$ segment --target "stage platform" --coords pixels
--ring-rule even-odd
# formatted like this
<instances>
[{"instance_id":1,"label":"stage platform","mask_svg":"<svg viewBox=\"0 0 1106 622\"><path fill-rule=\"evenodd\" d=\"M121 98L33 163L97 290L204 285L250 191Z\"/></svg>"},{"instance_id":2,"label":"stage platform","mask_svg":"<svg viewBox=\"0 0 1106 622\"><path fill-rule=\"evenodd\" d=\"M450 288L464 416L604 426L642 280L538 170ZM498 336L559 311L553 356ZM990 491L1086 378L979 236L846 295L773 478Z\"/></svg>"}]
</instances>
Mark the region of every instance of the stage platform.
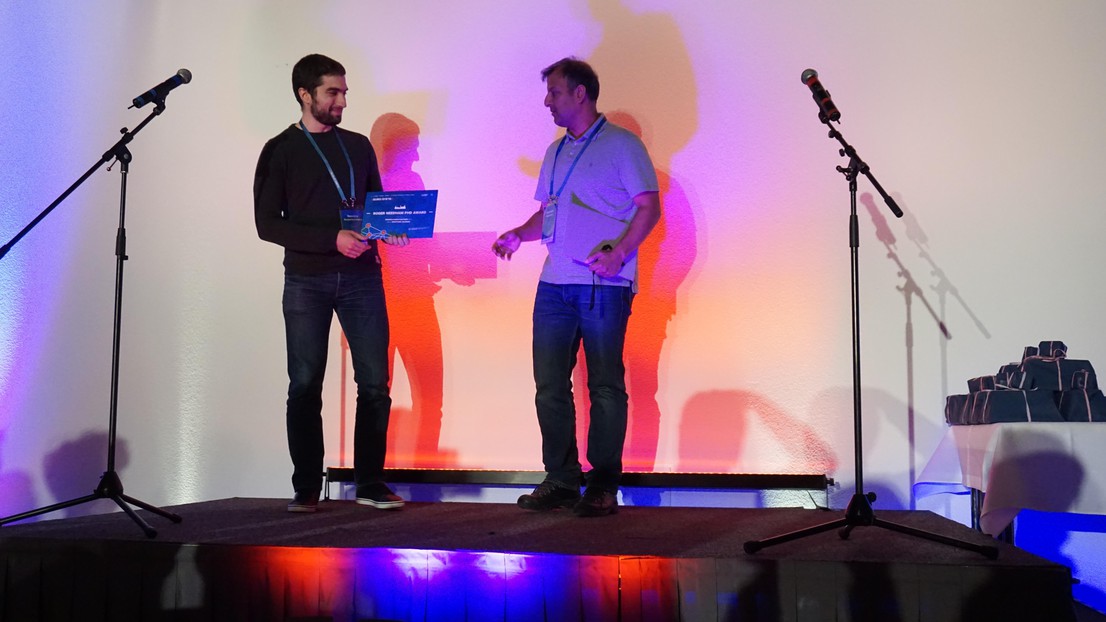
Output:
<instances>
[{"instance_id":1,"label":"stage platform","mask_svg":"<svg viewBox=\"0 0 1106 622\"><path fill-rule=\"evenodd\" d=\"M1069 570L929 512L878 511L878 518L977 544L998 544L999 557L991 561L981 554L871 526L857 527L847 541L830 531L746 554L742 544L843 517L843 512L800 509L624 507L615 516L583 519L566 512L536 514L498 503L410 503L399 511L380 511L343 500L323 502L316 514L288 514L283 499L236 498L168 507L184 519L178 525L143 511L139 513L160 532L149 540L131 519L120 512L0 527L0 620L351 620L551 620L827 621L946 622L989 620L1075 620Z\"/></svg>"}]
</instances>

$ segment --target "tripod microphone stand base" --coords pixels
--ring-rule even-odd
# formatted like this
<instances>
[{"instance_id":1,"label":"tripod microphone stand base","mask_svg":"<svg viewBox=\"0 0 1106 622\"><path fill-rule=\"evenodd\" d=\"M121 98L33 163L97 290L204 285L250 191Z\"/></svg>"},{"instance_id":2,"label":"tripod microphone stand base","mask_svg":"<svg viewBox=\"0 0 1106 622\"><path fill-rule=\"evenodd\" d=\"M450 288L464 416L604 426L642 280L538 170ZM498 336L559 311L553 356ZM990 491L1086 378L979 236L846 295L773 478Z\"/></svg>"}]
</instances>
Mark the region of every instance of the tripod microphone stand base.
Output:
<instances>
[{"instance_id":1,"label":"tripod microphone stand base","mask_svg":"<svg viewBox=\"0 0 1106 622\"><path fill-rule=\"evenodd\" d=\"M122 484L116 471L110 470L104 473L97 487L92 494L0 519L0 525L2 525L92 501L99 499L111 499L140 527L148 538L153 538L157 537L157 531L146 522L130 505L136 506L168 519L175 523L182 523L182 517L124 494Z\"/></svg>"},{"instance_id":2,"label":"tripod microphone stand base","mask_svg":"<svg viewBox=\"0 0 1106 622\"><path fill-rule=\"evenodd\" d=\"M850 501L844 518L779 535L763 540L746 541L743 546L746 553L753 554L766 547L797 539L838 528L842 528L839 534L842 539L846 539L854 528L860 526L875 526L917 537L979 553L990 559L996 559L998 555L998 547L991 545L979 545L877 518L871 506L875 493L862 494L855 493Z\"/></svg>"}]
</instances>

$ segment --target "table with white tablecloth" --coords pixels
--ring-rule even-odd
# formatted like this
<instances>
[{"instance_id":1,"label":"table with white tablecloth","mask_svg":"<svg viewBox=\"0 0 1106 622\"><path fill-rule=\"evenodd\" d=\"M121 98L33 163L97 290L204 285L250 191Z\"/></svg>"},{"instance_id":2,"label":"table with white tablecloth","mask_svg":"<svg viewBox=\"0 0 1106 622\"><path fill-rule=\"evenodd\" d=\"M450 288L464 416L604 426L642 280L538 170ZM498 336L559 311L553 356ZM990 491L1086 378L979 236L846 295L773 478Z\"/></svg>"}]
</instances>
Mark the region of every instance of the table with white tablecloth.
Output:
<instances>
[{"instance_id":1,"label":"table with white tablecloth","mask_svg":"<svg viewBox=\"0 0 1106 622\"><path fill-rule=\"evenodd\" d=\"M1040 511L1106 515L1106 422L1018 422L975 425L951 425L914 485L916 493L943 485L961 486L984 493L982 505L978 510L979 527L986 534L997 535L1007 528L1021 509L1031 509Z\"/></svg>"}]
</instances>

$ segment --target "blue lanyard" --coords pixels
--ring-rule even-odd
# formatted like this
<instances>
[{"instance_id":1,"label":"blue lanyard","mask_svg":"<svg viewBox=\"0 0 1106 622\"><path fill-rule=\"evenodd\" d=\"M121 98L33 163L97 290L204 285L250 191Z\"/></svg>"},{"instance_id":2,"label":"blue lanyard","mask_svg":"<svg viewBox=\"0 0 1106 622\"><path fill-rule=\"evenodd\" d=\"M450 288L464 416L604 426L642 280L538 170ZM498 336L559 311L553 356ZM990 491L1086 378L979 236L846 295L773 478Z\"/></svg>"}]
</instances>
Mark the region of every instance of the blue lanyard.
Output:
<instances>
[{"instance_id":1,"label":"blue lanyard","mask_svg":"<svg viewBox=\"0 0 1106 622\"><path fill-rule=\"evenodd\" d=\"M607 120L604 115L599 122L588 138L584 145L574 159L568 171L557 192L553 194L553 187L555 175L555 167L561 151L568 138L568 133L563 137L557 149L550 175L550 198L554 198L559 197L580 158Z\"/></svg>"},{"instance_id":2,"label":"blue lanyard","mask_svg":"<svg viewBox=\"0 0 1106 622\"><path fill-rule=\"evenodd\" d=\"M353 207L356 196L354 170L350 156L341 139L336 126L331 130L335 132L336 139L347 161L349 168L349 176L351 189L349 198L348 199L337 179L334 170L311 134L306 128L301 119L299 126L324 163L340 196L342 203Z\"/></svg>"}]
</instances>

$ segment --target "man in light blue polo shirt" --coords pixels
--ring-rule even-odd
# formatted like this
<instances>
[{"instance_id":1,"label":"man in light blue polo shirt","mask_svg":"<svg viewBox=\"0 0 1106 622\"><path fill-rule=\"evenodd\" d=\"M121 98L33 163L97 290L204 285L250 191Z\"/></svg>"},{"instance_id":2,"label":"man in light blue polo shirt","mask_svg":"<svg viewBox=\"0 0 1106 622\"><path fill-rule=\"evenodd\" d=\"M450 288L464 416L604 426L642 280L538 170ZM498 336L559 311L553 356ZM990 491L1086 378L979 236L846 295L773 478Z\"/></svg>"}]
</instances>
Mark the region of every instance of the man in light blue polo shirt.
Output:
<instances>
[{"instance_id":1,"label":"man in light blue polo shirt","mask_svg":"<svg viewBox=\"0 0 1106 622\"><path fill-rule=\"evenodd\" d=\"M544 69L541 75L547 86L545 101L555 123L567 131L546 150L534 198L542 205L521 225L500 235L492 247L498 257L509 260L524 241L540 240L549 252L538 285L533 314L533 353L537 415L541 432L545 480L531 493L520 496L518 506L538 512L571 507L578 516L600 516L616 513L628 412L623 353L627 325L637 280L637 249L661 217L656 171L640 138L609 121L596 110L600 81L588 63L567 57ZM579 495L582 472L578 454L571 376L581 342L584 348L591 405L587 458L592 468L587 474L584 495Z\"/></svg>"}]
</instances>

